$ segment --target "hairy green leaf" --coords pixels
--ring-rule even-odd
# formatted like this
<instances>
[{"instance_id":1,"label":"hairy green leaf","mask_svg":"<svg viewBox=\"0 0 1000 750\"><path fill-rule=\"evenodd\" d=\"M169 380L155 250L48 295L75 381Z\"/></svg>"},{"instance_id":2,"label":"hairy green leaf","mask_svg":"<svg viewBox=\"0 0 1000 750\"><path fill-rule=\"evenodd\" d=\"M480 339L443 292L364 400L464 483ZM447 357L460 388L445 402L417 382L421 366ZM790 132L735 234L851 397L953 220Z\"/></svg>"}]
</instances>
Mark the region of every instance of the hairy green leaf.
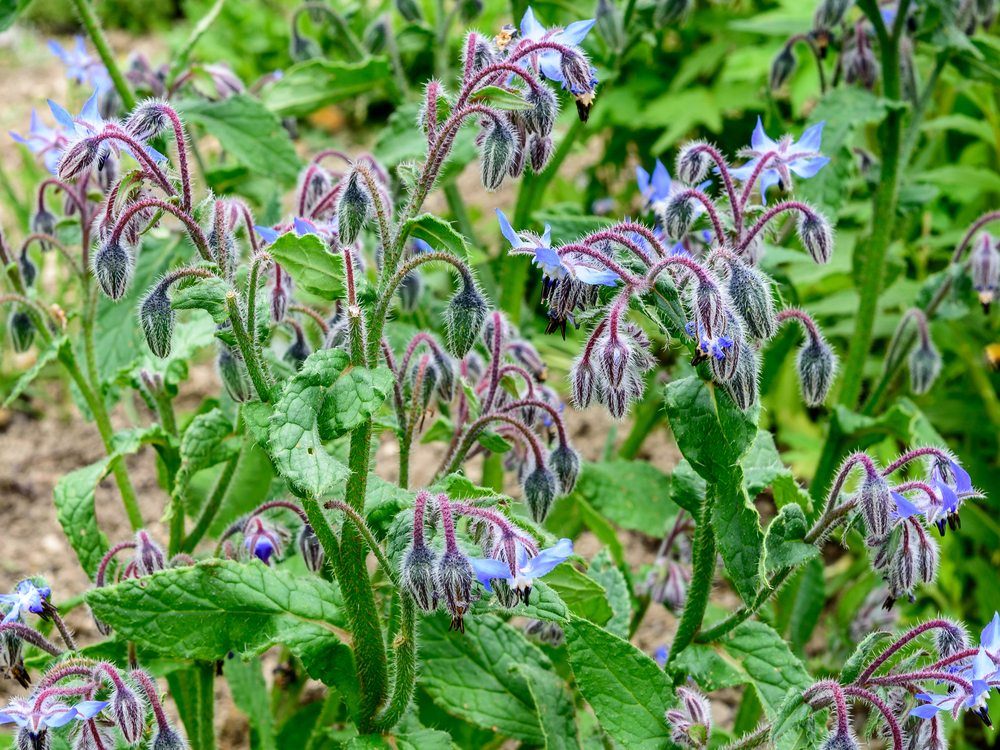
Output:
<instances>
[{"instance_id":1,"label":"hairy green leaf","mask_svg":"<svg viewBox=\"0 0 1000 750\"><path fill-rule=\"evenodd\" d=\"M264 89L261 96L268 109L282 116L303 116L308 115L326 106L360 94L375 92L390 79L389 65L385 58L373 57L357 62L335 61L317 58L296 64L286 70L282 78Z\"/></svg>"},{"instance_id":2,"label":"hairy green leaf","mask_svg":"<svg viewBox=\"0 0 1000 750\"><path fill-rule=\"evenodd\" d=\"M300 236L291 231L277 238L267 249L272 258L288 273L299 287L326 300L332 300L343 296L343 259L332 254L327 246L318 236L311 234Z\"/></svg>"}]
</instances>

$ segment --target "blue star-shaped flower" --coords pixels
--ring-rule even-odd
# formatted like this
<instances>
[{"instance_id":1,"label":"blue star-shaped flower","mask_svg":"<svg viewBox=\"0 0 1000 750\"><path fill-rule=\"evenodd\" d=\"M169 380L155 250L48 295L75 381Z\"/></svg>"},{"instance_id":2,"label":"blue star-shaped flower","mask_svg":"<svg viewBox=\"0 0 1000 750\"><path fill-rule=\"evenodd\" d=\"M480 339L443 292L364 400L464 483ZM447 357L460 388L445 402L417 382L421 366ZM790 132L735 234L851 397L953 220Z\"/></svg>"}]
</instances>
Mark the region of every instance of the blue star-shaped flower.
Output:
<instances>
[{"instance_id":1,"label":"blue star-shaped flower","mask_svg":"<svg viewBox=\"0 0 1000 750\"><path fill-rule=\"evenodd\" d=\"M95 135L103 130L107 124L99 112L98 100L100 92L95 90L87 100L78 115L74 116L59 104L49 98L48 103L53 116L69 138L84 138ZM142 144L145 151L156 163L166 162L166 156L146 144ZM104 144L116 152L123 151L131 155L131 149L117 141L109 141Z\"/></svg>"},{"instance_id":2,"label":"blue star-shaped flower","mask_svg":"<svg viewBox=\"0 0 1000 750\"><path fill-rule=\"evenodd\" d=\"M13 723L19 727L26 729L33 739L42 736L46 729L62 727L74 719L81 721L93 718L108 705L109 701L81 701L71 706L62 702L43 699L41 705L36 707L36 699L12 699L6 708L0 710L0 724Z\"/></svg>"},{"instance_id":3,"label":"blue star-shaped flower","mask_svg":"<svg viewBox=\"0 0 1000 750\"><path fill-rule=\"evenodd\" d=\"M10 606L3 618L2 623L22 621L24 613L29 612L36 614L42 614L44 601L50 597L52 590L48 587L37 587L31 580L23 580L16 587L14 593L7 595L0 595L0 606L6 605Z\"/></svg>"},{"instance_id":4,"label":"blue star-shaped flower","mask_svg":"<svg viewBox=\"0 0 1000 750\"><path fill-rule=\"evenodd\" d=\"M829 158L820 154L822 134L825 122L821 122L806 129L797 142L787 135L776 142L766 134L759 117L751 138L751 147L742 153L753 158L741 166L730 170L731 175L736 179L742 181L748 180L764 156L772 152L777 154L769 159L759 178L759 186L762 198L766 203L766 193L769 188L780 183L786 190L792 187L792 174L804 179L813 177L829 162Z\"/></svg>"},{"instance_id":5,"label":"blue star-shaped flower","mask_svg":"<svg viewBox=\"0 0 1000 750\"><path fill-rule=\"evenodd\" d=\"M492 592L492 581L497 580L507 581L511 589L522 592L530 589L533 581L547 574L573 554L573 544L570 539L564 538L531 558L522 544L516 543L517 559L514 572L506 561L487 558L475 558L469 559L479 581L488 591Z\"/></svg>"},{"instance_id":6,"label":"blue star-shaped flower","mask_svg":"<svg viewBox=\"0 0 1000 750\"><path fill-rule=\"evenodd\" d=\"M111 89L113 85L110 77L105 67L101 61L87 51L83 36L76 36L74 46L69 49L65 48L58 42L54 40L49 40L48 47L62 62L67 68L66 74L69 79L95 89L103 93Z\"/></svg>"},{"instance_id":7,"label":"blue star-shaped flower","mask_svg":"<svg viewBox=\"0 0 1000 750\"><path fill-rule=\"evenodd\" d=\"M522 38L531 41L540 41L544 39L561 45L575 47L579 46L585 38L595 23L595 19L589 19L572 23L564 28L547 29L536 20L533 10L529 5L521 21L520 32ZM565 85L565 79L562 69L560 52L554 50L548 50L538 54L537 59L539 71L548 79Z\"/></svg>"},{"instance_id":8,"label":"blue star-shaped flower","mask_svg":"<svg viewBox=\"0 0 1000 750\"><path fill-rule=\"evenodd\" d=\"M55 174L61 154L68 142L67 134L62 130L45 125L33 108L30 123L30 128L27 136L23 136L10 130L10 135L15 141L24 145L34 154L41 157L45 166L51 174Z\"/></svg>"}]
</instances>

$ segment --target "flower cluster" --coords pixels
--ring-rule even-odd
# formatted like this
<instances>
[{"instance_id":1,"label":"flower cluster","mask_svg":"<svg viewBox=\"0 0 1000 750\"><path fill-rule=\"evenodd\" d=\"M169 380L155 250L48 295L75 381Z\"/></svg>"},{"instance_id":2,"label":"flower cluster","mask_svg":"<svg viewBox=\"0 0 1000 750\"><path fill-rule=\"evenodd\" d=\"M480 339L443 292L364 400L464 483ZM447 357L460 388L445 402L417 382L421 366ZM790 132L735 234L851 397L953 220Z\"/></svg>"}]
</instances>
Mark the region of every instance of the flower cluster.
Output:
<instances>
[{"instance_id":1,"label":"flower cluster","mask_svg":"<svg viewBox=\"0 0 1000 750\"><path fill-rule=\"evenodd\" d=\"M425 490L418 493L414 505L412 539L401 566L402 582L422 611L433 612L442 604L452 618L452 630L464 630L463 620L476 597L472 586L477 580L486 592L495 594L499 605L513 609L519 602L528 603L534 579L545 575L574 553L570 539L561 539L552 547L542 550L532 536L495 508L478 505L475 501L454 501L444 494L435 496ZM471 532L477 537L485 558L469 557L460 547L455 528L456 515L469 518ZM428 503L434 503L443 533L444 549L440 551L430 545L424 537Z\"/></svg>"},{"instance_id":2,"label":"flower cluster","mask_svg":"<svg viewBox=\"0 0 1000 750\"><path fill-rule=\"evenodd\" d=\"M806 402L815 406L823 402L835 374L836 358L812 319L800 310L775 311L771 280L757 267L765 229L785 213L796 213L799 240L817 263L827 262L834 246L828 221L816 210L793 199L758 208L750 201L757 189L764 201L769 187L791 190L793 174L803 179L813 176L829 161L819 153L822 123L809 129L798 142L786 137L774 142L758 124L744 165L733 169L713 146L700 142L686 145L678 155L677 172L689 185L704 180L713 164L728 199L729 221L724 223L718 204L700 187L686 187L674 182L659 163L651 175L641 170L639 180L644 200L651 202L661 225L654 230L637 221L623 221L560 247L552 248L548 228L541 236L515 229L498 210L501 229L514 255L529 255L543 273L543 289L549 317L548 330L565 329L580 314L602 311L571 371L572 394L578 406L585 407L595 400L604 404L612 415L620 419L643 393L646 372L655 364L648 334L626 316L633 303L657 305L666 300L667 311L653 318L671 334L689 341L694 364L705 362L711 377L725 389L744 410L756 403L759 367L757 349L774 335L780 322L797 320L808 334L797 363ZM704 214L712 227L704 252L699 253L689 234L696 220ZM613 288L609 299L601 295L601 288Z\"/></svg>"}]
</instances>

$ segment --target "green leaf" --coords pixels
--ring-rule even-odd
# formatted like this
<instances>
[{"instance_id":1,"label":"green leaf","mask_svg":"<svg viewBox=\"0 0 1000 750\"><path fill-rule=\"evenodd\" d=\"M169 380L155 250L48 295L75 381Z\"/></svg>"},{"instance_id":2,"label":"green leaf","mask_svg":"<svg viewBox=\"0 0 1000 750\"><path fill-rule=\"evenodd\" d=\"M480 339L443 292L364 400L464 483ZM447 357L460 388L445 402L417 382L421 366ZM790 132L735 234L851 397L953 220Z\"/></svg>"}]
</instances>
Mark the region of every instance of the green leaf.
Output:
<instances>
[{"instance_id":1,"label":"green leaf","mask_svg":"<svg viewBox=\"0 0 1000 750\"><path fill-rule=\"evenodd\" d=\"M746 621L721 640L721 645L742 667L757 689L767 716L772 720L776 717L789 689L805 690L814 682L800 660L791 651L779 634L766 624L756 621Z\"/></svg>"},{"instance_id":2,"label":"green leaf","mask_svg":"<svg viewBox=\"0 0 1000 750\"><path fill-rule=\"evenodd\" d=\"M867 635L857 646L842 668L840 680L841 684L849 684L855 681L865 667L873 658L881 643L892 636L890 632L879 630Z\"/></svg>"},{"instance_id":3,"label":"green leaf","mask_svg":"<svg viewBox=\"0 0 1000 750\"><path fill-rule=\"evenodd\" d=\"M97 522L94 500L96 485L109 470L110 458L105 458L93 464L73 471L61 477L54 489L54 501L58 520L75 552L84 571L89 578L93 579L102 558L109 548L108 539L101 530Z\"/></svg>"},{"instance_id":4,"label":"green leaf","mask_svg":"<svg viewBox=\"0 0 1000 750\"><path fill-rule=\"evenodd\" d=\"M354 367L344 372L333 384L323 403L318 420L319 431L323 439L331 439L347 433L377 412L392 389L394 377L388 367L380 366L373 369Z\"/></svg>"},{"instance_id":5,"label":"green leaf","mask_svg":"<svg viewBox=\"0 0 1000 750\"><path fill-rule=\"evenodd\" d=\"M681 459L674 469L671 475L671 497L676 504L689 512L696 518L700 513L707 491L707 484L704 478L697 473L686 459Z\"/></svg>"},{"instance_id":6,"label":"green leaf","mask_svg":"<svg viewBox=\"0 0 1000 750\"><path fill-rule=\"evenodd\" d=\"M661 750L667 745L668 731L663 715L672 701L667 677L651 658L631 644L586 621L574 619L565 627L569 658L580 692L593 709L604 730L620 745L631 750Z\"/></svg>"},{"instance_id":7,"label":"green leaf","mask_svg":"<svg viewBox=\"0 0 1000 750\"><path fill-rule=\"evenodd\" d=\"M615 564L608 549L604 548L592 558L587 575L601 585L604 589L613 613L611 619L607 622L606 627L609 632L622 638L628 638L631 621L631 602L629 586L623 573Z\"/></svg>"},{"instance_id":8,"label":"green leaf","mask_svg":"<svg viewBox=\"0 0 1000 750\"><path fill-rule=\"evenodd\" d=\"M217 407L209 411L195 416L184 431L180 441L181 472L188 477L201 470L225 461L232 457L240 449L236 441L227 439L234 435L233 426L228 417Z\"/></svg>"},{"instance_id":9,"label":"green leaf","mask_svg":"<svg viewBox=\"0 0 1000 750\"><path fill-rule=\"evenodd\" d=\"M476 437L478 443L491 452L501 454L505 453L511 450L512 446L507 440L497 433L490 430L481 430Z\"/></svg>"},{"instance_id":10,"label":"green leaf","mask_svg":"<svg viewBox=\"0 0 1000 750\"><path fill-rule=\"evenodd\" d=\"M247 660L236 658L226 660L224 664L224 673L235 704L246 716L250 725L250 745L253 750L277 750L274 732L275 728L269 700L269 695L262 671L261 661L257 656Z\"/></svg>"},{"instance_id":11,"label":"green leaf","mask_svg":"<svg viewBox=\"0 0 1000 750\"><path fill-rule=\"evenodd\" d=\"M432 249L436 251L449 253L463 260L468 260L469 255L467 242L463 236L453 228L452 224L432 214L425 213L408 220L403 226L401 231L404 238L408 236L425 241Z\"/></svg>"},{"instance_id":12,"label":"green leaf","mask_svg":"<svg viewBox=\"0 0 1000 750\"><path fill-rule=\"evenodd\" d=\"M138 646L176 658L210 661L225 659L227 654L256 655L278 642L285 645L303 660L310 675L329 683L337 678L337 669L350 654L341 639L346 636L338 605L339 594L333 585L316 576L298 576L253 560L249 563L208 559L193 566L165 569L151 575L88 591L85 598L97 618L111 625L120 637L136 642Z\"/></svg>"},{"instance_id":13,"label":"green leaf","mask_svg":"<svg viewBox=\"0 0 1000 750\"><path fill-rule=\"evenodd\" d=\"M561 564L545 576L545 583L555 591L573 614L600 625L607 623L612 618L613 613L604 588L595 580L568 564Z\"/></svg>"},{"instance_id":14,"label":"green leaf","mask_svg":"<svg viewBox=\"0 0 1000 750\"><path fill-rule=\"evenodd\" d=\"M347 480L349 469L329 454L323 444L317 421L327 390L349 365L349 355L341 350L324 349L315 352L306 360L301 369L286 385L283 394L275 406L270 428L270 451L277 469L297 491L318 498L328 494L336 485Z\"/></svg>"},{"instance_id":15,"label":"green leaf","mask_svg":"<svg viewBox=\"0 0 1000 750\"><path fill-rule=\"evenodd\" d=\"M469 101L485 103L497 109L508 111L522 111L531 109L531 105L526 101L522 93L497 86L487 86L477 90L471 97Z\"/></svg>"},{"instance_id":16,"label":"green leaf","mask_svg":"<svg viewBox=\"0 0 1000 750\"><path fill-rule=\"evenodd\" d=\"M819 555L819 549L814 545L803 541L808 529L808 525L804 512L798 504L793 503L783 506L768 527L765 539L766 556L765 561L766 572L771 573L781 568L797 566Z\"/></svg>"},{"instance_id":17,"label":"green leaf","mask_svg":"<svg viewBox=\"0 0 1000 750\"><path fill-rule=\"evenodd\" d=\"M222 323L228 319L228 313L226 307L226 294L229 289L227 282L220 278L214 277L193 279L188 283L179 285L171 294L171 305L175 310L200 309L207 311L215 323Z\"/></svg>"},{"instance_id":18,"label":"green leaf","mask_svg":"<svg viewBox=\"0 0 1000 750\"><path fill-rule=\"evenodd\" d=\"M7 408L12 404L49 363L54 361L60 354L62 349L69 346L69 341L64 335L52 340L44 349L39 352L34 363L25 371L20 376L3 402L0 408Z\"/></svg>"},{"instance_id":19,"label":"green leaf","mask_svg":"<svg viewBox=\"0 0 1000 750\"><path fill-rule=\"evenodd\" d=\"M758 430L756 438L742 461L744 476L744 483L749 497L754 498L770 485L780 476L791 473L784 465L774 443L773 435L767 430Z\"/></svg>"},{"instance_id":20,"label":"green leaf","mask_svg":"<svg viewBox=\"0 0 1000 750\"><path fill-rule=\"evenodd\" d=\"M817 722L815 710L806 705L803 698L803 689L793 688L788 690L773 720L771 734L771 738L778 750L817 750L825 733L823 728L824 722Z\"/></svg>"},{"instance_id":21,"label":"green leaf","mask_svg":"<svg viewBox=\"0 0 1000 750\"><path fill-rule=\"evenodd\" d=\"M326 244L315 234L307 234L300 237L293 232L288 232L280 237L266 249L272 257L292 278L299 287L326 300L333 300L343 296L343 262L341 258L331 254Z\"/></svg>"},{"instance_id":22,"label":"green leaf","mask_svg":"<svg viewBox=\"0 0 1000 750\"><path fill-rule=\"evenodd\" d=\"M673 661L672 668L678 673L687 675L707 692L743 685L747 683L746 675L711 646L691 644Z\"/></svg>"},{"instance_id":23,"label":"green leaf","mask_svg":"<svg viewBox=\"0 0 1000 750\"><path fill-rule=\"evenodd\" d=\"M177 107L187 120L203 127L208 133L217 138L225 151L255 174L273 177L283 184L293 184L297 176L300 163L288 133L277 116L255 98L245 94L238 94L218 101L195 100L180 103Z\"/></svg>"},{"instance_id":24,"label":"green leaf","mask_svg":"<svg viewBox=\"0 0 1000 750\"><path fill-rule=\"evenodd\" d=\"M466 633L462 635L449 631L447 618L440 614L422 619L421 625L421 653L422 667L418 681L439 707L451 714L476 725L533 745L545 743L545 736L540 726L534 700L526 680L514 670L516 666L535 665L544 671L552 671L552 666L547 657L518 631L491 614L466 619Z\"/></svg>"},{"instance_id":25,"label":"green leaf","mask_svg":"<svg viewBox=\"0 0 1000 750\"><path fill-rule=\"evenodd\" d=\"M665 389L665 405L669 422L681 452L698 474L711 483L718 480L719 475L732 473L757 437L758 406L743 413L725 393L712 383L706 383L695 376L668 383Z\"/></svg>"},{"instance_id":26,"label":"green leaf","mask_svg":"<svg viewBox=\"0 0 1000 750\"><path fill-rule=\"evenodd\" d=\"M572 695L558 674L532 663L515 664L512 668L525 679L534 702L545 739L544 746L545 750L571 750L580 748L579 735L575 718L575 708Z\"/></svg>"},{"instance_id":27,"label":"green leaf","mask_svg":"<svg viewBox=\"0 0 1000 750\"><path fill-rule=\"evenodd\" d=\"M287 69L281 79L270 85L262 93L262 99L268 109L282 116L303 116L308 115L326 106L360 94L375 92L390 79L390 68L385 58L374 57L356 62L349 62L314 59L299 63Z\"/></svg>"},{"instance_id":28,"label":"green leaf","mask_svg":"<svg viewBox=\"0 0 1000 750\"><path fill-rule=\"evenodd\" d=\"M592 507L621 528L637 531L653 536L660 535L678 512L678 508L671 500L671 478L645 461L614 460L606 462L584 463L574 492L586 500Z\"/></svg>"}]
</instances>

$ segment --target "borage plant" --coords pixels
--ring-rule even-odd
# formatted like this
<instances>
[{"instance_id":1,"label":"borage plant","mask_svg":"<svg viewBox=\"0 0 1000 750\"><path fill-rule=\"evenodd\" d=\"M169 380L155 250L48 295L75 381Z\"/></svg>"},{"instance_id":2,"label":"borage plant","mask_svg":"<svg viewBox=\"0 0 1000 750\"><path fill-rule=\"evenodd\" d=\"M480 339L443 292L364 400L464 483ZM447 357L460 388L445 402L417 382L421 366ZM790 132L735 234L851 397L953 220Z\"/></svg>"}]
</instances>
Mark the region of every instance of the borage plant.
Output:
<instances>
[{"instance_id":1,"label":"borage plant","mask_svg":"<svg viewBox=\"0 0 1000 750\"><path fill-rule=\"evenodd\" d=\"M669 479L638 462L581 463L558 390L546 381L548 346L520 331L481 291L469 239L424 207L465 128L476 128L482 186L489 192L524 173L543 174L555 149L560 87L584 124L596 100L597 74L581 46L593 21L546 29L529 9L519 27L466 35L456 83L434 79L425 86L418 121L424 158L389 171L375 155L323 148L302 167L285 217L255 218L252 200L200 190L194 173L205 161L179 111L204 124L233 111L252 112L273 129L258 140L289 145L277 119L236 86L216 85L217 102L174 100L197 68L170 67L171 86L157 88L158 76L130 78L152 95L115 119L113 89L126 106L136 101L90 12L83 17L106 66L86 75L100 89L76 117L54 104L56 130L34 121L27 144L55 172L40 183L30 232L18 251L2 239L12 342L19 352L39 344L38 358L6 398L14 401L48 363L61 365L85 414L96 422L107 457L62 478L54 495L59 520L93 586L83 597L104 640L81 643L62 619L76 604L39 578L24 579L0 598L3 671L27 691L0 711L21 748L214 747L214 679L224 676L260 747L474 746L510 740L533 746L854 748L861 733L899 749L946 747L947 716L968 712L989 723L987 699L1000 682L1000 615L972 646L962 624L936 616L892 636L894 604L936 581L940 535L959 528L962 505L983 498L959 459L943 445L914 444L894 459L845 439L841 410L809 496L782 461L771 432L761 426L761 361L785 324L802 331L795 369L805 404L819 411L835 386L838 358L815 318L760 266L767 252L796 242L819 265L831 261L836 245L831 219L794 191L832 166L823 151L823 122L774 141L759 121L735 166L715 145L696 140L679 150L673 181L663 164L638 172L639 191L656 221L614 220L565 244L496 209L507 265L527 256L539 272L548 333L585 329L567 386L576 407L601 404L614 419L661 404L683 458ZM844 547L865 553L881 587L861 611L845 660L815 679L799 656L812 628L781 636L779 597L824 577L825 546L837 532ZM927 322L967 271L985 307L996 293L1000 264L995 241L978 232L997 215L987 214L969 229L929 302L903 316L869 398L878 406L907 360L914 392L928 391L941 368ZM843 66L861 83L868 24L896 64L905 24L865 3ZM176 398L191 359L212 347L221 390L190 414L177 414ZM168 505L152 512L139 502L124 457L153 445ZM96 484L112 473L133 532L112 543L100 529L95 506ZM656 559L638 585L610 520L663 538ZM840 398L854 406L870 341L874 301L865 296ZM651 657L630 641L660 603L680 615L674 636ZM744 686L740 715L720 728L706 692ZM293 113L308 60L263 94ZM114 431L111 408L131 390L147 408L139 425ZM64 256L65 291L40 280L35 260L53 247ZM111 337L140 331L150 353L105 361ZM570 539L586 524L607 548L584 561ZM720 559L734 598L727 609L710 602ZM491 485L513 487L523 503L468 479L478 458ZM662 341L683 353L660 397L656 367L676 357ZM503 292L520 314L524 282L517 273ZM660 2L656 17L676 21L688 3ZM840 25L848 4L824 3L826 25ZM871 242L880 265L890 237L876 223ZM385 438L399 462L375 462L376 440ZM454 287L445 300L431 266L445 267ZM261 669L263 653L277 665L270 697ZM622 17L601 3L604 32ZM853 721L848 704L863 707L867 728ZM174 705L165 704L157 678L165 677Z\"/></svg>"}]
</instances>

